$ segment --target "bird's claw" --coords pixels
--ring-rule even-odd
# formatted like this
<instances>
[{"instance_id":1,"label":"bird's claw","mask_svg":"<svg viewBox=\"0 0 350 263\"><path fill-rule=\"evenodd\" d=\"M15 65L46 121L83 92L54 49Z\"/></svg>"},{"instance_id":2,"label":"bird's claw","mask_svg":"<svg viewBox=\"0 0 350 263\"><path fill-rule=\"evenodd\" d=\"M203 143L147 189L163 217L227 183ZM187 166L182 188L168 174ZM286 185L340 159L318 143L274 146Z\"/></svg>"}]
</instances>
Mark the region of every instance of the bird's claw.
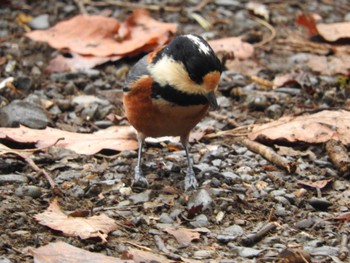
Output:
<instances>
[{"instance_id":1,"label":"bird's claw","mask_svg":"<svg viewBox=\"0 0 350 263\"><path fill-rule=\"evenodd\" d=\"M193 190L198 188L198 183L193 170L191 169L189 169L185 178L185 191Z\"/></svg>"},{"instance_id":2,"label":"bird's claw","mask_svg":"<svg viewBox=\"0 0 350 263\"><path fill-rule=\"evenodd\" d=\"M139 167L135 167L134 185L135 186L137 186L143 188L148 188L149 184L147 180L144 176L141 169Z\"/></svg>"}]
</instances>

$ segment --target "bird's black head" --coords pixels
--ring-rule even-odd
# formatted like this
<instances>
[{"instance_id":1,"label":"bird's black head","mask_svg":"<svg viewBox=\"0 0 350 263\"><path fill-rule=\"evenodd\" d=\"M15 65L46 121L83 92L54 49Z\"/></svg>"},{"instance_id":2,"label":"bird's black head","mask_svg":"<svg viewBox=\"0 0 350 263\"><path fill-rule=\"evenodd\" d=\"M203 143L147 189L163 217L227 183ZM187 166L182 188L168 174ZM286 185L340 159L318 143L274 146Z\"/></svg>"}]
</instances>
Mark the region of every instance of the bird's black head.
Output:
<instances>
[{"instance_id":1,"label":"bird's black head","mask_svg":"<svg viewBox=\"0 0 350 263\"><path fill-rule=\"evenodd\" d=\"M212 49L206 41L202 38L198 36L194 35L182 35L176 37L160 52L155 56L152 63L156 63L158 59L159 61L163 56L167 56L171 58L175 61L183 64L191 80L198 84L203 84L203 78L207 73L212 72L219 72L221 75L222 69L222 65L220 61L217 57Z\"/></svg>"}]
</instances>

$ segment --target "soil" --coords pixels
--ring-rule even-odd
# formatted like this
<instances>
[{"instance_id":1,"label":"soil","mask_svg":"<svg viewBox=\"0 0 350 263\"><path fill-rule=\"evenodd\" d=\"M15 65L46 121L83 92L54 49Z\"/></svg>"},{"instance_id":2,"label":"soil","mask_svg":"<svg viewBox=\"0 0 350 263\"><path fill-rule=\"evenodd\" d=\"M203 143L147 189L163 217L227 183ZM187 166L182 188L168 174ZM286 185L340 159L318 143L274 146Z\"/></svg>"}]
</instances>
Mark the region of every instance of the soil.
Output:
<instances>
[{"instance_id":1,"label":"soil","mask_svg":"<svg viewBox=\"0 0 350 263\"><path fill-rule=\"evenodd\" d=\"M137 156L136 151L113 152L106 151L90 156L52 147L34 153L31 157L38 166L48 172L60 190L59 203L64 211L88 210L93 214L104 212L121 226L109 235L107 244L97 239L81 239L77 237L67 237L37 222L33 216L46 210L55 194L44 176L39 176L25 160L15 155L0 155L0 175L21 175L18 181L0 180L0 262L34 262L28 248L37 248L59 240L86 250L120 258L127 248L149 248L153 253L164 255L175 262L185 258L202 262L350 262L341 249L348 248L349 220L326 220L350 211L350 183L331 162L323 144L284 144L290 148L301 152L285 157L298 165L296 172L290 173L265 160L261 155L250 151L231 136L223 136L210 139L204 138L191 143L191 151L201 191L185 193L183 187L187 164L184 153L178 143L149 142L143 154L144 171L150 183L149 192L132 187L133 170ZM272 81L276 75L294 72L303 77L281 92L270 90L260 91L258 83L249 78L255 74L238 72L228 68L224 73L219 89L220 110L205 117L198 129L208 133L277 119L282 115L290 115L323 109L349 109L347 92L340 88L340 77L349 87L349 79L345 76L319 74L304 66L290 63L285 59L304 52L318 53L288 44L287 37L293 34L308 35L295 22L297 15L303 12L318 14L326 24L350 20L350 7L347 0L275 1L263 1L270 13L269 22L277 33L272 40L260 45L272 35L270 29L257 21L246 8L247 1L146 1L132 1L137 5L153 5L164 8L150 12L155 19L179 24L179 33L196 33L213 39L230 36L240 36L255 46L253 70L259 66L258 78ZM82 12L76 4L83 1L28 1L1 1L0 42L0 81L13 76L18 91L8 92L0 91L0 104L2 108L15 99L53 103L49 110L49 126L70 131L90 133L114 124L107 120L107 114L123 115L121 99L125 70L141 57L128 58L115 62L108 62L86 73L47 73L45 69L50 59L59 52L44 43L34 42L23 35L26 29L15 20L22 13L35 17L48 13L50 26ZM122 21L134 9L126 0L123 6L94 6L91 1L85 1L88 14L106 14ZM182 246L170 235L161 230L164 224L196 229L201 237L187 246ZM72 103L72 98L84 94L94 95L109 102L108 109L98 109L99 113L90 115L89 111ZM285 249L310 254L310 260L281 261ZM207 32L187 14L193 10L214 25ZM331 179L325 188L315 188L301 185L300 181L317 182ZM272 222L274 224L265 236L253 240L248 238ZM32 144L22 144L1 140L3 144L15 149L34 148ZM37 187L29 194L21 194L18 189L28 189L28 185ZM171 12L164 7L180 7L181 12ZM122 120L117 125L127 125L127 120ZM323 44L322 40L316 38L315 43ZM198 204L191 208L190 202Z\"/></svg>"}]
</instances>

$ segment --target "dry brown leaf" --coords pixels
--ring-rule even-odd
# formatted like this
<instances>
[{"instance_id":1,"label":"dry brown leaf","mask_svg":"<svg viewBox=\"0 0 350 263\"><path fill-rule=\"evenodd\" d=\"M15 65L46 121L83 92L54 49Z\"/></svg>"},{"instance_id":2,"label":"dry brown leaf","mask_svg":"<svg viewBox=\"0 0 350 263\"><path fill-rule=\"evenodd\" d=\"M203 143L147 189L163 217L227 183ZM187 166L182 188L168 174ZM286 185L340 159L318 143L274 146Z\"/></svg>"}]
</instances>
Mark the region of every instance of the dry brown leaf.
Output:
<instances>
[{"instance_id":1,"label":"dry brown leaf","mask_svg":"<svg viewBox=\"0 0 350 263\"><path fill-rule=\"evenodd\" d=\"M94 237L99 237L102 241L107 242L106 238L107 238L109 232L115 230L117 227L115 221L104 214L101 214L97 216L87 217L71 217L66 215L61 209L58 203L57 197L50 204L46 211L42 213L35 216L35 219L39 221L40 224L45 225L55 230L62 231L64 235L69 236L78 236L83 239L86 239Z\"/></svg>"},{"instance_id":2,"label":"dry brown leaf","mask_svg":"<svg viewBox=\"0 0 350 263\"><path fill-rule=\"evenodd\" d=\"M297 182L299 185L306 186L313 188L323 189L324 188L328 185L333 182L333 179L330 179L326 180L322 180L311 182L313 181L299 181Z\"/></svg>"},{"instance_id":3,"label":"dry brown leaf","mask_svg":"<svg viewBox=\"0 0 350 263\"><path fill-rule=\"evenodd\" d=\"M40 148L43 147L48 147L52 145L60 138L65 138L59 141L55 146L68 149L76 152L80 154L85 154L89 155L94 154L104 149L109 149L118 151L129 150L134 150L138 148L134 130L131 126L112 126L106 129L97 131L97 132L91 134L75 133L47 127L46 129L42 130L31 129L21 125L19 128L0 128L0 138L23 143L36 143L36 147Z\"/></svg>"},{"instance_id":4,"label":"dry brown leaf","mask_svg":"<svg viewBox=\"0 0 350 263\"><path fill-rule=\"evenodd\" d=\"M270 16L269 14L269 10L268 10L267 6L261 3L255 2L248 2L246 5L246 9L250 11L254 14L258 16L260 16L264 18L264 19L268 21Z\"/></svg>"},{"instance_id":5,"label":"dry brown leaf","mask_svg":"<svg viewBox=\"0 0 350 263\"><path fill-rule=\"evenodd\" d=\"M93 263L99 262L104 263L136 263L132 260L124 260L117 258L112 257L101 254L90 252L73 246L61 241L54 243L50 243L46 245L30 251L34 258L34 262L39 263L63 263L61 262L70 263L78 263L76 262Z\"/></svg>"},{"instance_id":6,"label":"dry brown leaf","mask_svg":"<svg viewBox=\"0 0 350 263\"><path fill-rule=\"evenodd\" d=\"M225 64L225 67L230 71L231 71L242 74L246 76L254 76L258 74L263 68L263 67L253 60L243 60L236 59L232 60L228 60Z\"/></svg>"},{"instance_id":7,"label":"dry brown leaf","mask_svg":"<svg viewBox=\"0 0 350 263\"><path fill-rule=\"evenodd\" d=\"M131 262L140 263L152 263L156 262L163 263L170 263L174 262L173 260L169 260L165 257L161 255L156 254L151 252L140 250L131 248L127 248L129 249L124 253L123 253L125 258L132 259L133 261Z\"/></svg>"},{"instance_id":8,"label":"dry brown leaf","mask_svg":"<svg viewBox=\"0 0 350 263\"><path fill-rule=\"evenodd\" d=\"M302 26L308 30L309 37L317 34L318 32L316 26L316 19L315 14L305 13L301 13L296 19L296 23L301 26Z\"/></svg>"},{"instance_id":9,"label":"dry brown leaf","mask_svg":"<svg viewBox=\"0 0 350 263\"><path fill-rule=\"evenodd\" d=\"M244 42L243 42L241 37L228 37L230 38L225 38L208 41L209 44L213 49L216 53L225 52L229 53L233 52L235 58L242 59L246 59L250 57L254 54L254 48L250 43Z\"/></svg>"},{"instance_id":10,"label":"dry brown leaf","mask_svg":"<svg viewBox=\"0 0 350 263\"><path fill-rule=\"evenodd\" d=\"M77 71L90 69L96 66L104 63L110 61L116 61L122 58L122 56L115 56L101 57L85 55L80 55L71 51L71 57L67 57L60 55L51 60L46 68L47 73Z\"/></svg>"},{"instance_id":11,"label":"dry brown leaf","mask_svg":"<svg viewBox=\"0 0 350 263\"><path fill-rule=\"evenodd\" d=\"M99 57L106 57L116 55L123 56L140 52L146 51L159 45L162 45L168 41L169 35L175 33L177 26L176 24L159 22L150 17L148 12L144 10L135 10L122 26L123 29L127 28L131 32L123 36L123 39L119 39L118 32L121 26L119 22L113 18L101 16L96 16L78 15L66 21L59 22L53 27L47 30L36 30L28 33L25 35L33 40L47 42L51 46L57 49L67 49L73 52L84 55L91 55Z\"/></svg>"},{"instance_id":12,"label":"dry brown leaf","mask_svg":"<svg viewBox=\"0 0 350 263\"><path fill-rule=\"evenodd\" d=\"M350 22L340 22L342 23L323 24L325 23L316 24L316 28L317 28L319 34L326 40L332 42L336 41L340 39L350 38Z\"/></svg>"},{"instance_id":13,"label":"dry brown leaf","mask_svg":"<svg viewBox=\"0 0 350 263\"><path fill-rule=\"evenodd\" d=\"M168 227L163 230L170 234L174 236L179 244L182 246L186 247L186 246L190 245L191 241L193 240L197 240L200 238L200 234L195 230L179 227L180 228L172 227Z\"/></svg>"},{"instance_id":14,"label":"dry brown leaf","mask_svg":"<svg viewBox=\"0 0 350 263\"><path fill-rule=\"evenodd\" d=\"M341 74L348 75L350 72L350 55L346 55L344 54L338 57L336 56L322 56L310 54L306 54L308 55L305 55L307 60L307 66L315 72L317 72L324 75L328 75L332 76L337 74Z\"/></svg>"},{"instance_id":15,"label":"dry brown leaf","mask_svg":"<svg viewBox=\"0 0 350 263\"><path fill-rule=\"evenodd\" d=\"M294 116L287 116L263 125L256 125L248 136L252 140L265 141L263 140L274 141L302 142L311 143L324 143L331 139L339 140L345 145L350 145L350 112L345 110L333 111L325 110L314 114L292 117Z\"/></svg>"}]
</instances>

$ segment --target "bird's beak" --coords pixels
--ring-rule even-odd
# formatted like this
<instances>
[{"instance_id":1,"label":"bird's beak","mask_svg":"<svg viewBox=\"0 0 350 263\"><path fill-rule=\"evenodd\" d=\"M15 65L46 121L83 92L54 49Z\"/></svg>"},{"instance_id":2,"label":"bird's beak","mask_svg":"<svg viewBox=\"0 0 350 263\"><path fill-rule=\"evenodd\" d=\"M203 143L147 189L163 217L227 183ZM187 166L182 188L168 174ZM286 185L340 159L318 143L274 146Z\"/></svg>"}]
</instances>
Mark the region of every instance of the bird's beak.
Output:
<instances>
[{"instance_id":1,"label":"bird's beak","mask_svg":"<svg viewBox=\"0 0 350 263\"><path fill-rule=\"evenodd\" d=\"M210 106L212 110L216 110L218 108L218 104L216 99L214 91L210 91L207 95L208 96L206 96L209 102Z\"/></svg>"}]
</instances>

